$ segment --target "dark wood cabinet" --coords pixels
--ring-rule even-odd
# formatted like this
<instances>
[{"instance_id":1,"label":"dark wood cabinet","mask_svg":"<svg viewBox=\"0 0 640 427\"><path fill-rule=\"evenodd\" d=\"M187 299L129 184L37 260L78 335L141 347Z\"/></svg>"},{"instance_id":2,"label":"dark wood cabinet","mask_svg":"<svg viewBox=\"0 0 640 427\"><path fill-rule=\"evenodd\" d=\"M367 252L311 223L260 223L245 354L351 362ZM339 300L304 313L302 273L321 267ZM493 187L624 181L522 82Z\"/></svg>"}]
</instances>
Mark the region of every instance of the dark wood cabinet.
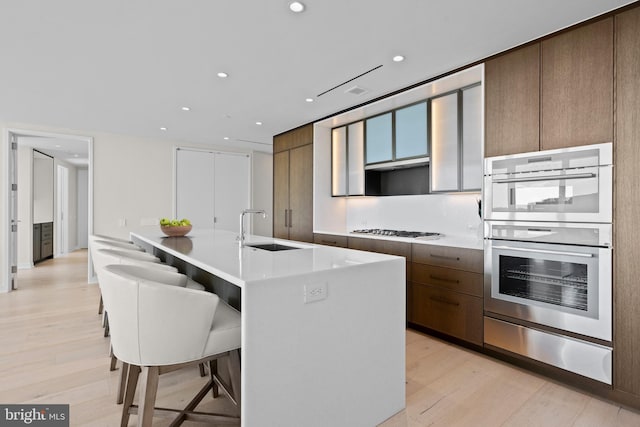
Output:
<instances>
[{"instance_id":1,"label":"dark wood cabinet","mask_svg":"<svg viewBox=\"0 0 640 427\"><path fill-rule=\"evenodd\" d=\"M33 262L34 264L53 256L53 222L45 223L34 224L33 229Z\"/></svg>"},{"instance_id":2,"label":"dark wood cabinet","mask_svg":"<svg viewBox=\"0 0 640 427\"><path fill-rule=\"evenodd\" d=\"M571 30L493 58L485 62L485 157L608 142L613 141L613 63L614 43L613 18L607 18Z\"/></svg>"},{"instance_id":3,"label":"dark wood cabinet","mask_svg":"<svg viewBox=\"0 0 640 427\"><path fill-rule=\"evenodd\" d=\"M485 157L535 151L539 151L540 77L540 43L518 49L485 62Z\"/></svg>"},{"instance_id":4,"label":"dark wood cabinet","mask_svg":"<svg viewBox=\"0 0 640 427\"><path fill-rule=\"evenodd\" d=\"M273 192L273 233L274 237L307 242L313 242L313 146L312 125L306 126L274 137L273 176L274 187Z\"/></svg>"},{"instance_id":5,"label":"dark wood cabinet","mask_svg":"<svg viewBox=\"0 0 640 427\"><path fill-rule=\"evenodd\" d=\"M613 383L614 389L635 395L640 400L640 283L638 279L640 275L640 245L637 238L638 206L640 206L640 175L637 170L640 163L640 77L640 7L619 14L615 17L616 39L616 139L614 143L614 179L616 187L614 194L614 315L614 376Z\"/></svg>"},{"instance_id":6,"label":"dark wood cabinet","mask_svg":"<svg viewBox=\"0 0 640 427\"><path fill-rule=\"evenodd\" d=\"M542 150L613 141L613 57L614 47L613 18L607 18L569 31L543 41L541 47L541 146Z\"/></svg>"},{"instance_id":7,"label":"dark wood cabinet","mask_svg":"<svg viewBox=\"0 0 640 427\"><path fill-rule=\"evenodd\" d=\"M348 237L339 235L314 233L314 243L322 245L347 248L348 246Z\"/></svg>"},{"instance_id":8,"label":"dark wood cabinet","mask_svg":"<svg viewBox=\"0 0 640 427\"><path fill-rule=\"evenodd\" d=\"M437 331L479 346L483 346L483 251L474 249L418 244L413 244L411 271L411 300L412 323Z\"/></svg>"}]
</instances>

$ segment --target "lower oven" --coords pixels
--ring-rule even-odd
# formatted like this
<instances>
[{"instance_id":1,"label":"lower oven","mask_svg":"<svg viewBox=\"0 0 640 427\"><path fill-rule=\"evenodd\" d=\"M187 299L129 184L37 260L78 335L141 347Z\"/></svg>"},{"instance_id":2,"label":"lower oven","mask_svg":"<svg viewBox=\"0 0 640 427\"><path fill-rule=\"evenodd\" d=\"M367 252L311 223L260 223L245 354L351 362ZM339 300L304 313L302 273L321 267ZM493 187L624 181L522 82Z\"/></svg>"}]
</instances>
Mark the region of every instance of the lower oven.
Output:
<instances>
[{"instance_id":1,"label":"lower oven","mask_svg":"<svg viewBox=\"0 0 640 427\"><path fill-rule=\"evenodd\" d=\"M611 224L485 221L485 281L484 285L485 343L566 369L603 382L611 384L612 294L612 273Z\"/></svg>"}]
</instances>

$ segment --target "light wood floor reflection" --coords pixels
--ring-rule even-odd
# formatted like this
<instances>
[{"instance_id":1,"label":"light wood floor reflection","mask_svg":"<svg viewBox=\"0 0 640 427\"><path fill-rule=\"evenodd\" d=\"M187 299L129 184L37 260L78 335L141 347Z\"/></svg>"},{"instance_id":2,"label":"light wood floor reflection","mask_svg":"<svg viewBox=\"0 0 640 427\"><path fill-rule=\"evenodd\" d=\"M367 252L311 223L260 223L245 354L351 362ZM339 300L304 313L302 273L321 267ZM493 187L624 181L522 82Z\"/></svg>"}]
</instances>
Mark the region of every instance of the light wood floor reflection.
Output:
<instances>
[{"instance_id":1,"label":"light wood floor reflection","mask_svg":"<svg viewBox=\"0 0 640 427\"><path fill-rule=\"evenodd\" d=\"M103 337L100 317L97 313L99 297L98 286L87 284L86 251L81 250L60 258L43 262L33 269L20 271L18 275L18 291L0 295L0 403L70 403L71 426L119 426L121 406L114 403L120 370L109 372L109 340ZM384 423L382 427L449 426L640 426L640 414L564 386L507 364L410 330L407 334L407 408ZM168 407L183 407L205 382L195 369L174 372L161 377L157 405ZM207 397L200 407L204 410L225 410L230 403L223 397L214 400ZM153 425L164 426L170 422L156 418ZM132 416L129 425L135 425L136 417Z\"/></svg>"}]
</instances>

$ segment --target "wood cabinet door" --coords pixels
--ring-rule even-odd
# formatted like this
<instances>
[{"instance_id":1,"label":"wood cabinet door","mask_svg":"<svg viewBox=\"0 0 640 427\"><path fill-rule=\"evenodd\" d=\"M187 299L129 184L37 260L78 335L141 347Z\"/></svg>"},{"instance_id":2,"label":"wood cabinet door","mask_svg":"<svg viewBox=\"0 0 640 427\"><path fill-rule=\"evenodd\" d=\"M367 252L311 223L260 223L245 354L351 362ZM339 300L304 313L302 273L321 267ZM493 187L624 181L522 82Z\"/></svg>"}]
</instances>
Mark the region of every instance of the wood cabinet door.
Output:
<instances>
[{"instance_id":1,"label":"wood cabinet door","mask_svg":"<svg viewBox=\"0 0 640 427\"><path fill-rule=\"evenodd\" d=\"M542 64L541 81L542 104L541 125L541 146L543 150L597 143L612 142L613 135L613 18L607 18L548 39L542 42L541 53Z\"/></svg>"},{"instance_id":2,"label":"wood cabinet door","mask_svg":"<svg viewBox=\"0 0 640 427\"><path fill-rule=\"evenodd\" d=\"M288 222L289 196L289 151L282 151L273 155L273 236L278 238L289 239L289 234Z\"/></svg>"},{"instance_id":3,"label":"wood cabinet door","mask_svg":"<svg viewBox=\"0 0 640 427\"><path fill-rule=\"evenodd\" d=\"M637 238L637 229L638 207L640 203L640 176L637 169L640 162L640 151L637 146L640 140L640 7L616 15L616 139L614 147L614 168L616 188L614 203L614 344L614 374L613 385L615 389L640 396L640 284L638 280L640 273L640 245Z\"/></svg>"},{"instance_id":4,"label":"wood cabinet door","mask_svg":"<svg viewBox=\"0 0 640 427\"><path fill-rule=\"evenodd\" d=\"M290 149L289 168L290 177L289 180L289 239L298 241L313 242L313 145L310 144L296 148Z\"/></svg>"},{"instance_id":5,"label":"wood cabinet door","mask_svg":"<svg viewBox=\"0 0 640 427\"><path fill-rule=\"evenodd\" d=\"M485 64L485 157L539 151L540 78L540 44L533 45L518 49L488 61Z\"/></svg>"}]
</instances>

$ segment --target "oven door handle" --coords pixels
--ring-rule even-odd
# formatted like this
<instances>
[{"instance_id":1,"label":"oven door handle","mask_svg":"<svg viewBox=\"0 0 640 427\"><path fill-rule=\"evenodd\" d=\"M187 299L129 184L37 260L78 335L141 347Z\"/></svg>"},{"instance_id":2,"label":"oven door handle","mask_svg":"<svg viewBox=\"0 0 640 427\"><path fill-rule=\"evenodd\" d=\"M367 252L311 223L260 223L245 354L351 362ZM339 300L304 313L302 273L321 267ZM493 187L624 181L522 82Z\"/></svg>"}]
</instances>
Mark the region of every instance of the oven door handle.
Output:
<instances>
[{"instance_id":1,"label":"oven door handle","mask_svg":"<svg viewBox=\"0 0 640 427\"><path fill-rule=\"evenodd\" d=\"M507 183L530 182L538 181L557 180L580 179L592 178L596 177L596 173L580 173L582 174L564 175L541 176L537 177L515 178L501 179L497 179L493 181L493 183L500 184Z\"/></svg>"},{"instance_id":2,"label":"oven door handle","mask_svg":"<svg viewBox=\"0 0 640 427\"><path fill-rule=\"evenodd\" d=\"M546 254L561 255L587 258L591 258L595 255L587 253L582 253L559 251L548 250L534 249L529 249L517 248L505 246L492 246L492 249L497 249L514 251L525 252Z\"/></svg>"}]
</instances>

